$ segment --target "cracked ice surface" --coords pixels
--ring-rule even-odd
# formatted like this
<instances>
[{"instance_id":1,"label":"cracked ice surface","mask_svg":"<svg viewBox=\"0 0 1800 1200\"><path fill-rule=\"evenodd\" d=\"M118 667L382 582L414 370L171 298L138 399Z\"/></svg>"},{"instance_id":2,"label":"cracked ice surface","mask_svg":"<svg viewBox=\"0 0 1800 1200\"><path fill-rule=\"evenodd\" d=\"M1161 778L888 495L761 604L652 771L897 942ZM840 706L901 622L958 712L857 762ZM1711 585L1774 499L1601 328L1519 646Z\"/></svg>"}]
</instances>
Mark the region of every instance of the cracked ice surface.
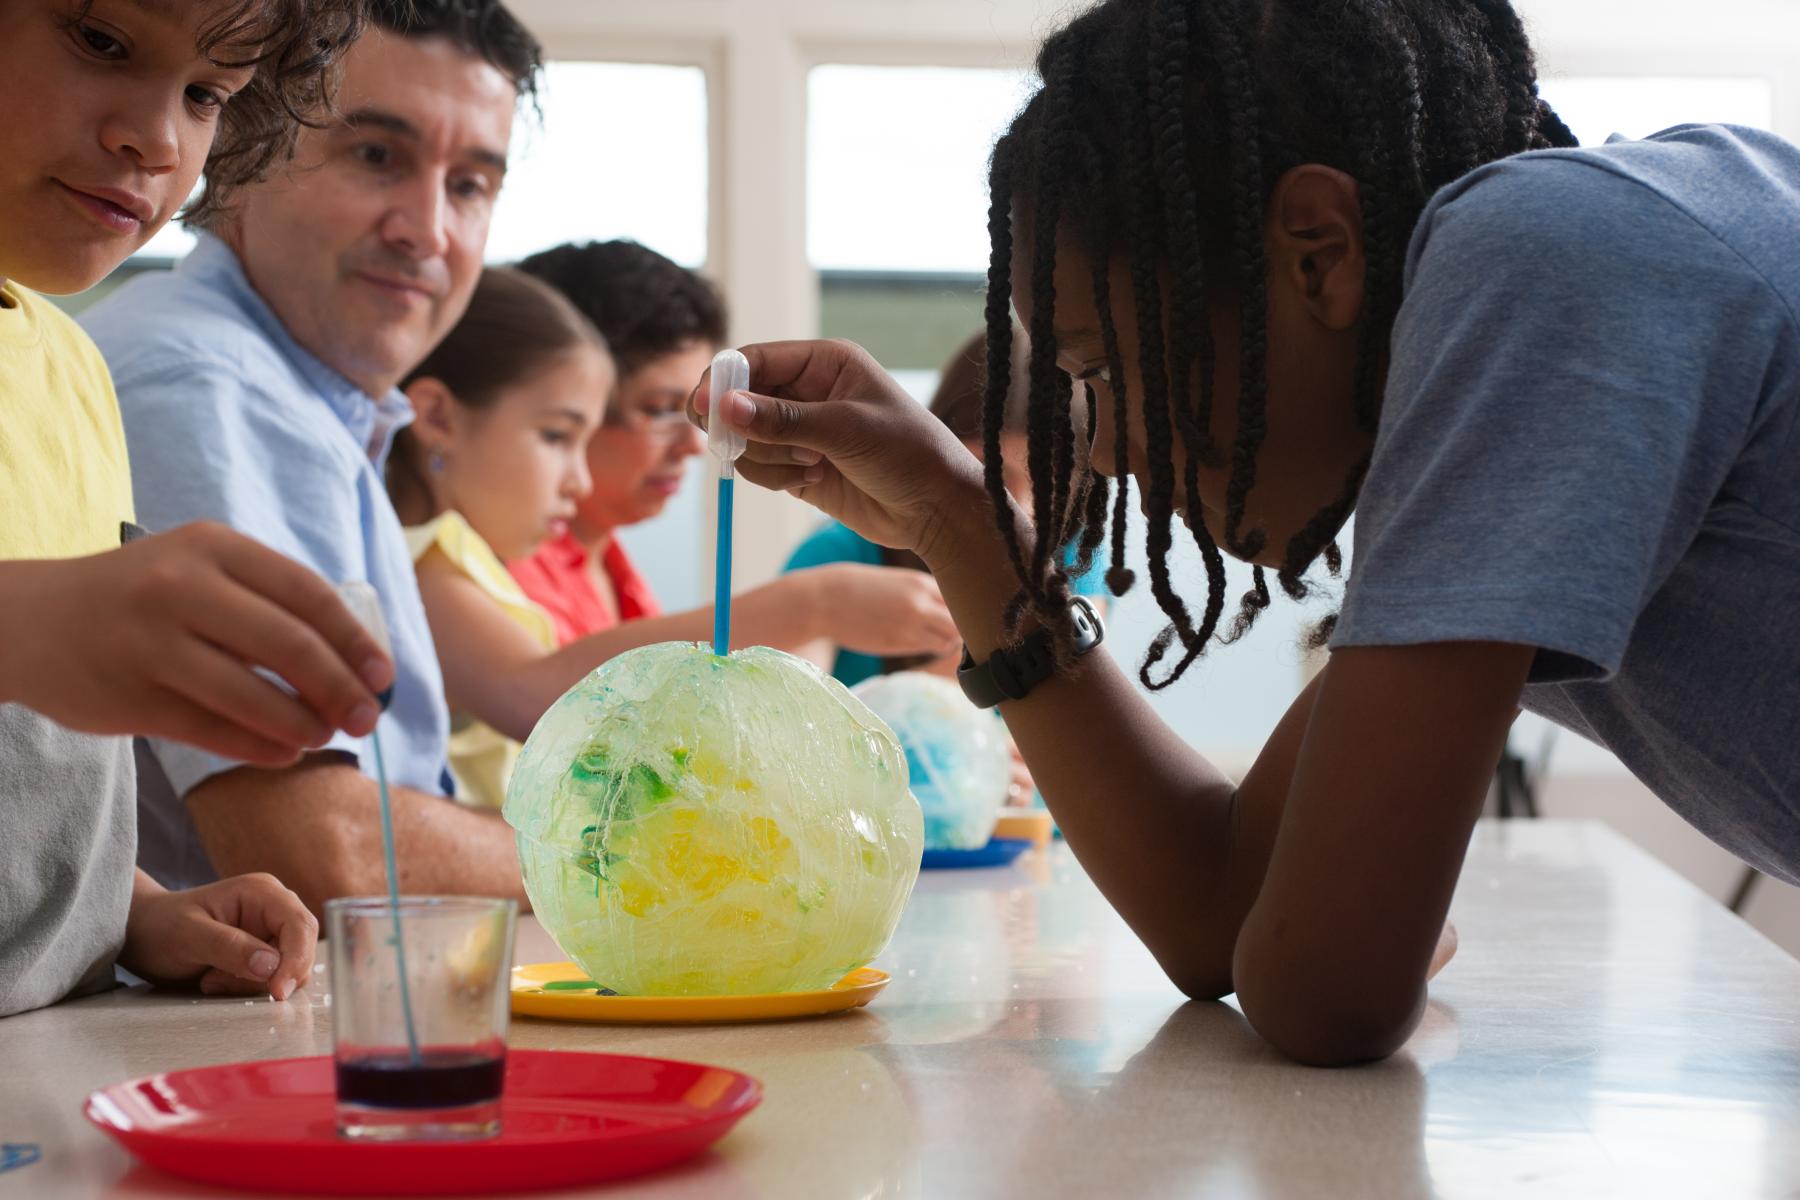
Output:
<instances>
[{"instance_id":1,"label":"cracked ice surface","mask_svg":"<svg viewBox=\"0 0 1800 1200\"><path fill-rule=\"evenodd\" d=\"M921 809L909 793L905 754L884 724L839 684L803 660L766 647L751 647L721 659L699 644L666 642L623 653L587 676L550 708L527 741L512 775L504 812L516 835L526 887L540 922L594 981L623 995L753 994L825 988L874 958L890 938L917 875L923 840Z\"/></svg>"}]
</instances>

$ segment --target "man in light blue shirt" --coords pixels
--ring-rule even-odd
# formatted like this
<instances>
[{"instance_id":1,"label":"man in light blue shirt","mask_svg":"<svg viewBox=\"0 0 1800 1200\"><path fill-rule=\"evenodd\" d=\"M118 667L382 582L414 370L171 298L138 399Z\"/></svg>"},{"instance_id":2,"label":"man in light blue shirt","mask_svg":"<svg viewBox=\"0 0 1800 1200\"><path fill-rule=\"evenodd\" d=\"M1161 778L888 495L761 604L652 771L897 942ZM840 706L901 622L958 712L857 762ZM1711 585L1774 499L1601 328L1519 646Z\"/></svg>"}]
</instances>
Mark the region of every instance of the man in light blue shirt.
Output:
<instances>
[{"instance_id":1,"label":"man in light blue shirt","mask_svg":"<svg viewBox=\"0 0 1800 1200\"><path fill-rule=\"evenodd\" d=\"M393 701L379 728L393 804L404 889L523 896L509 830L495 816L454 804L446 759L449 719L441 675L407 547L381 476L394 433L413 416L396 384L461 317L477 278L519 97L535 88L538 45L495 0L417 11L401 0L377 0L372 30L347 55L334 125L303 132L291 170L246 189L174 273L137 279L91 310L84 321L112 370L130 445L139 522L155 531L199 518L223 521L338 581L367 580L380 596L397 669ZM275 872L317 911L333 896L378 892L383 885L375 762L359 740L343 735L285 771L264 771L160 740L139 744L141 865L166 886L185 887L246 870Z\"/></svg>"}]
</instances>

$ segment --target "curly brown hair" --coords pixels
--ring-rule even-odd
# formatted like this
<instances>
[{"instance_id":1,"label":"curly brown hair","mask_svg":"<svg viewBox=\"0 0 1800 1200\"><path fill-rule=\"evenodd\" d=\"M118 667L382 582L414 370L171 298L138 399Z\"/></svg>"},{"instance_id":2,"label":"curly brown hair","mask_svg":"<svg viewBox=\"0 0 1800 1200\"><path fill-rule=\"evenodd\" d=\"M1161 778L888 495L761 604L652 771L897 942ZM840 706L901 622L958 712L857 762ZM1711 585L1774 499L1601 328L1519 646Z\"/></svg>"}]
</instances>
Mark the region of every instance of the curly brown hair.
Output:
<instances>
[{"instance_id":1,"label":"curly brown hair","mask_svg":"<svg viewBox=\"0 0 1800 1200\"><path fill-rule=\"evenodd\" d=\"M206 164L203 191L182 213L182 220L205 226L227 206L233 189L262 178L271 168L291 156L301 126L317 124L329 111L342 56L364 29L365 0L225 0L216 16L198 32L196 50L221 68L255 68L251 82L232 97L220 112L218 129Z\"/></svg>"}]
</instances>

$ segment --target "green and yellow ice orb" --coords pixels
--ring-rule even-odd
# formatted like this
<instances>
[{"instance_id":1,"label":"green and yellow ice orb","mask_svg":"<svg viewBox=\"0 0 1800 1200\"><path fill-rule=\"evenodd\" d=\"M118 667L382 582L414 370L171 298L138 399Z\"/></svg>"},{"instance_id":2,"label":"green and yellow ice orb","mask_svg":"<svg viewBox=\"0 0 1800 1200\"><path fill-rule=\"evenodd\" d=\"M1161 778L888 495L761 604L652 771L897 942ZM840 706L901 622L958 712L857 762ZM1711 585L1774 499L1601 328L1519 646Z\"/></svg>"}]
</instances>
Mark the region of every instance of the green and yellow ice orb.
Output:
<instances>
[{"instance_id":1,"label":"green and yellow ice orb","mask_svg":"<svg viewBox=\"0 0 1800 1200\"><path fill-rule=\"evenodd\" d=\"M511 778L503 815L515 829L525 886L538 918L566 953L603 986L624 995L756 994L824 988L873 959L889 940L916 879L923 844L922 813L909 791L905 755L888 728L844 688L803 660L764 646L721 657L693 643L664 643L621 654L584 678L545 713L526 743Z\"/></svg>"}]
</instances>

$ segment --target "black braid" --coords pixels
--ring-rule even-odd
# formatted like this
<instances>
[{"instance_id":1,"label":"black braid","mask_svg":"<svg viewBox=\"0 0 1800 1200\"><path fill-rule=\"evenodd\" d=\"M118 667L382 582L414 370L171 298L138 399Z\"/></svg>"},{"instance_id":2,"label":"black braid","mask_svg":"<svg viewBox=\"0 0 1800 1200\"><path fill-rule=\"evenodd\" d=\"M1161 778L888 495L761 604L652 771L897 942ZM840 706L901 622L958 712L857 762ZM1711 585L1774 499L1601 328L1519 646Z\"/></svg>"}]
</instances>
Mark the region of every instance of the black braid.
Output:
<instances>
[{"instance_id":1,"label":"black braid","mask_svg":"<svg viewBox=\"0 0 1800 1200\"><path fill-rule=\"evenodd\" d=\"M1311 563L1306 548L1323 543L1328 571L1335 577L1342 568L1341 554L1333 538L1353 510L1371 460L1366 455L1351 472L1339 497L1331 504L1320 510L1289 543L1284 562L1278 577L1282 587L1289 596L1297 600L1306 598L1308 591L1300 577Z\"/></svg>"},{"instance_id":2,"label":"black braid","mask_svg":"<svg viewBox=\"0 0 1800 1200\"><path fill-rule=\"evenodd\" d=\"M1254 566L1252 573L1253 582L1251 588L1241 599L1239 612L1230 631L1221 637L1222 644L1233 644L1242 638L1250 629L1261 612L1267 609L1271 602L1271 594L1267 584L1265 570L1260 566Z\"/></svg>"},{"instance_id":3,"label":"black braid","mask_svg":"<svg viewBox=\"0 0 1800 1200\"><path fill-rule=\"evenodd\" d=\"M1221 95L1232 142L1238 149L1233 161L1235 271L1241 296L1238 428L1231 455L1231 470L1226 495L1225 546L1242 559L1254 559L1266 540L1260 530L1243 537L1240 533L1246 498L1256 482L1256 455L1267 432L1266 267L1262 235L1266 196L1262 168L1258 81L1244 33L1211 5L1202 5L1202 11L1216 17L1210 30L1223 76Z\"/></svg>"},{"instance_id":4,"label":"black braid","mask_svg":"<svg viewBox=\"0 0 1800 1200\"><path fill-rule=\"evenodd\" d=\"M1083 387L1086 407L1086 428L1088 432L1088 449L1085 478L1085 490L1079 506L1081 510L1081 527L1075 562L1070 572L1074 577L1084 578L1092 571L1096 554L1106 537L1109 491L1107 478L1092 468L1091 454L1093 438L1098 419L1096 394L1091 384Z\"/></svg>"},{"instance_id":5,"label":"black braid","mask_svg":"<svg viewBox=\"0 0 1800 1200\"><path fill-rule=\"evenodd\" d=\"M1146 97L1154 132L1156 178L1163 200L1166 221L1163 232L1171 277L1170 329L1193 332L1193 350L1185 336L1171 339L1169 350L1169 408L1184 449L1183 494L1188 514L1204 511L1198 483L1201 465L1217 467L1224 462L1211 433L1216 355L1205 285L1205 253L1190 167L1184 117L1187 82L1192 56L1185 0L1156 0L1151 11L1151 53L1156 60ZM1205 562L1209 580L1208 603L1195 635L1183 638L1185 652L1159 685L1149 678L1148 669L1161 655L1153 651L1144 667L1146 686L1165 686L1186 671L1215 634L1223 609L1224 566L1222 556L1203 522L1189 518L1188 526ZM1187 400L1198 368L1198 404L1190 409Z\"/></svg>"},{"instance_id":6,"label":"black braid","mask_svg":"<svg viewBox=\"0 0 1800 1200\"><path fill-rule=\"evenodd\" d=\"M1150 482L1146 495L1147 555L1153 597L1170 620L1170 628L1153 640L1138 675L1147 688L1166 686L1174 676L1157 685L1151 673L1177 637L1186 651L1199 640L1188 609L1172 585L1167 559L1172 542L1174 476L1170 387L1166 371L1159 264L1163 249L1154 215L1154 197L1148 187L1134 191L1128 217L1131 277L1140 344L1139 367L1143 390L1142 405ZM1150 156L1144 119L1145 100L1140 88L1129 90L1138 119L1119 133L1128 172L1137 179L1148 178ZM1150 48L1141 41L1135 51L1146 55Z\"/></svg>"},{"instance_id":7,"label":"black braid","mask_svg":"<svg viewBox=\"0 0 1800 1200\"><path fill-rule=\"evenodd\" d=\"M1566 148L1579 146L1579 140L1548 102L1541 99L1538 102L1538 113L1537 126L1539 137L1544 144L1541 148Z\"/></svg>"},{"instance_id":8,"label":"black braid","mask_svg":"<svg viewBox=\"0 0 1800 1200\"><path fill-rule=\"evenodd\" d=\"M1111 559L1105 582L1114 596L1122 596L1135 584L1135 574L1126 565L1125 541L1130 485L1129 462L1129 413L1122 356L1113 315L1110 282L1110 259L1096 255L1093 264L1093 286L1100 319L1103 353L1107 364L1110 393L1113 401L1115 450L1114 467L1117 488L1111 524Z\"/></svg>"},{"instance_id":9,"label":"black braid","mask_svg":"<svg viewBox=\"0 0 1800 1200\"><path fill-rule=\"evenodd\" d=\"M1076 513L1076 506L1071 503L1085 482L1078 485L1075 479L1075 431L1071 398L1073 385L1067 374L1056 369L1058 394L1052 406L1051 509L1055 520L1053 549L1064 548L1078 531L1072 520Z\"/></svg>"},{"instance_id":10,"label":"black braid","mask_svg":"<svg viewBox=\"0 0 1800 1200\"><path fill-rule=\"evenodd\" d=\"M1074 157L1070 119L1072 88L1055 88L1049 84L1070 72L1072 49L1047 61L1044 141L1034 166L1037 199L1032 276L1032 307L1027 434L1036 536L1029 587L1038 610L1057 617L1068 609L1068 590L1059 555L1065 545L1068 480L1055 478L1058 470L1072 470L1073 430L1067 413L1071 382L1055 363L1056 242L1062 215L1062 189L1058 184Z\"/></svg>"},{"instance_id":11,"label":"black braid","mask_svg":"<svg viewBox=\"0 0 1800 1200\"><path fill-rule=\"evenodd\" d=\"M1164 202L1166 247L1172 276L1170 328L1194 333L1196 345L1190 350L1187 337L1174 339L1169 348L1169 375L1174 413L1188 458L1187 502L1197 510L1199 498L1193 482L1201 463L1216 467L1222 461L1211 437L1212 369L1215 349L1207 311L1200 223L1188 163L1184 114L1184 92L1190 58L1186 0L1155 0L1152 9L1152 53L1157 61L1150 75L1147 97L1154 134L1157 180ZM1184 402L1198 358L1200 367L1198 409L1192 413Z\"/></svg>"},{"instance_id":12,"label":"black braid","mask_svg":"<svg viewBox=\"0 0 1800 1200\"><path fill-rule=\"evenodd\" d=\"M1489 44L1508 67L1505 82L1508 101L1507 116L1507 151L1512 152L1578 145L1577 139L1549 105L1539 98L1534 53L1520 17L1507 0L1473 0L1486 21Z\"/></svg>"},{"instance_id":13,"label":"black braid","mask_svg":"<svg viewBox=\"0 0 1800 1200\"><path fill-rule=\"evenodd\" d=\"M984 403L984 480L1001 535L1024 592L1030 584L1010 495L1005 487L1001 443L1012 356L1011 277L1012 237L1011 228L1012 186L1009 138L1003 138L996 146L990 166L990 204L988 224L992 250L988 277L986 307L988 380Z\"/></svg>"}]
</instances>

